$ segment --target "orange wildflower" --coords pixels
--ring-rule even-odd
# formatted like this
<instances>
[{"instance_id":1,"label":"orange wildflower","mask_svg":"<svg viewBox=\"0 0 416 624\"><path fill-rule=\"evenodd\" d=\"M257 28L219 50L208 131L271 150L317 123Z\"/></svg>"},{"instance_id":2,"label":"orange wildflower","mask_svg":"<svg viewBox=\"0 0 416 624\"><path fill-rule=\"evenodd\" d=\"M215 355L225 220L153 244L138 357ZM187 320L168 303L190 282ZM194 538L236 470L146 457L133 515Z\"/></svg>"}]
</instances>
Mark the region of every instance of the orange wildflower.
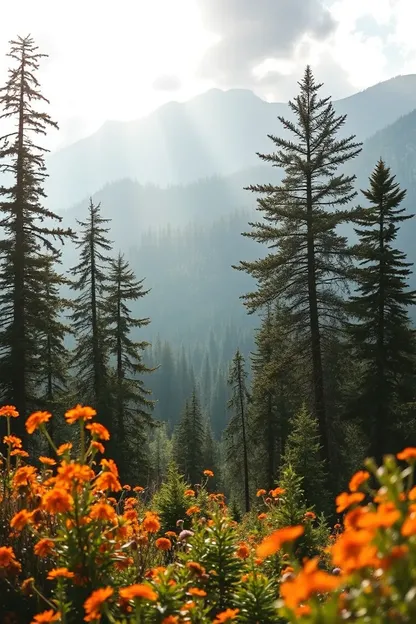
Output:
<instances>
[{"instance_id":1,"label":"orange wildflower","mask_svg":"<svg viewBox=\"0 0 416 624\"><path fill-rule=\"evenodd\" d=\"M34 553L38 556L42 558L46 557L52 553L54 548L54 541L47 538L43 538L37 542L34 547Z\"/></svg>"},{"instance_id":2,"label":"orange wildflower","mask_svg":"<svg viewBox=\"0 0 416 624\"><path fill-rule=\"evenodd\" d=\"M357 529L362 518L365 514L369 513L369 508L367 507L358 506L348 512L345 516L344 520L344 524L346 529ZM335 525L334 529L341 530L341 525Z\"/></svg>"},{"instance_id":3,"label":"orange wildflower","mask_svg":"<svg viewBox=\"0 0 416 624\"><path fill-rule=\"evenodd\" d=\"M304 533L304 527L301 525L291 527L287 527L277 530L263 540L257 548L257 556L262 559L274 554L280 550L285 543L294 541Z\"/></svg>"},{"instance_id":4,"label":"orange wildflower","mask_svg":"<svg viewBox=\"0 0 416 624\"><path fill-rule=\"evenodd\" d=\"M93 440L91 443L91 447L96 450L102 454L104 454L105 450L104 446L100 442Z\"/></svg>"},{"instance_id":5,"label":"orange wildflower","mask_svg":"<svg viewBox=\"0 0 416 624\"><path fill-rule=\"evenodd\" d=\"M263 520L267 518L267 514L263 512L264 513L261 513L257 516L258 520Z\"/></svg>"},{"instance_id":6,"label":"orange wildflower","mask_svg":"<svg viewBox=\"0 0 416 624\"><path fill-rule=\"evenodd\" d=\"M39 460L42 464L51 466L56 465L56 461L53 459L48 457L42 456L41 456L40 455Z\"/></svg>"},{"instance_id":7,"label":"orange wildflower","mask_svg":"<svg viewBox=\"0 0 416 624\"><path fill-rule=\"evenodd\" d=\"M108 441L110 438L110 434L107 428L100 423L92 423L87 425L86 424L86 429L90 431L93 436L105 441Z\"/></svg>"},{"instance_id":8,"label":"orange wildflower","mask_svg":"<svg viewBox=\"0 0 416 624\"><path fill-rule=\"evenodd\" d=\"M286 490L282 488L278 487L270 491L269 493L273 498L277 498L285 493Z\"/></svg>"},{"instance_id":9,"label":"orange wildflower","mask_svg":"<svg viewBox=\"0 0 416 624\"><path fill-rule=\"evenodd\" d=\"M35 581L34 577L29 577L23 581L20 588L23 595L27 597L31 596L33 593L33 585Z\"/></svg>"},{"instance_id":10,"label":"orange wildflower","mask_svg":"<svg viewBox=\"0 0 416 624\"><path fill-rule=\"evenodd\" d=\"M70 511L73 506L74 501L71 495L62 488L54 488L43 495L42 500L42 506L50 513L64 513Z\"/></svg>"},{"instance_id":11,"label":"orange wildflower","mask_svg":"<svg viewBox=\"0 0 416 624\"><path fill-rule=\"evenodd\" d=\"M241 542L238 547L237 551L236 552L236 556L241 559L245 559L249 557L250 553L250 549L249 547L245 542Z\"/></svg>"},{"instance_id":12,"label":"orange wildflower","mask_svg":"<svg viewBox=\"0 0 416 624\"><path fill-rule=\"evenodd\" d=\"M201 597L202 598L207 596L207 594L204 590L194 587L193 587L189 589L188 592L191 596L197 597Z\"/></svg>"},{"instance_id":13,"label":"orange wildflower","mask_svg":"<svg viewBox=\"0 0 416 624\"><path fill-rule=\"evenodd\" d=\"M8 547L2 546L4 547L0 547L0 568L7 568L14 564L15 563L17 563L15 554L12 547Z\"/></svg>"},{"instance_id":14,"label":"orange wildflower","mask_svg":"<svg viewBox=\"0 0 416 624\"><path fill-rule=\"evenodd\" d=\"M194 497L195 495L195 491L192 489L187 489L186 491L185 489L184 496L187 497Z\"/></svg>"},{"instance_id":15,"label":"orange wildflower","mask_svg":"<svg viewBox=\"0 0 416 624\"><path fill-rule=\"evenodd\" d=\"M160 523L159 518L155 513L151 512L147 511L149 512L146 512L145 517L142 524L145 531L149 533L157 533L160 529Z\"/></svg>"},{"instance_id":16,"label":"orange wildflower","mask_svg":"<svg viewBox=\"0 0 416 624\"><path fill-rule=\"evenodd\" d=\"M201 509L198 506L194 505L195 506L191 506L186 512L186 515L191 516L200 513Z\"/></svg>"},{"instance_id":17,"label":"orange wildflower","mask_svg":"<svg viewBox=\"0 0 416 624\"><path fill-rule=\"evenodd\" d=\"M19 416L19 412L17 411L15 406L11 405L7 405L0 407L0 417L3 416L8 417L12 417L14 418Z\"/></svg>"},{"instance_id":18,"label":"orange wildflower","mask_svg":"<svg viewBox=\"0 0 416 624\"><path fill-rule=\"evenodd\" d=\"M180 621L179 620L178 616L170 615L169 615L162 620L162 624L179 624Z\"/></svg>"},{"instance_id":19,"label":"orange wildflower","mask_svg":"<svg viewBox=\"0 0 416 624\"><path fill-rule=\"evenodd\" d=\"M22 531L24 527L28 524L31 518L31 513L26 510L27 509L23 509L16 513L13 517L10 522L10 526L17 531Z\"/></svg>"},{"instance_id":20,"label":"orange wildflower","mask_svg":"<svg viewBox=\"0 0 416 624\"><path fill-rule=\"evenodd\" d=\"M336 509L337 513L341 513L351 506L362 501L365 497L363 493L359 492L354 493L350 494L345 492L343 492L336 497L336 505L337 505Z\"/></svg>"},{"instance_id":21,"label":"orange wildflower","mask_svg":"<svg viewBox=\"0 0 416 624\"><path fill-rule=\"evenodd\" d=\"M24 450L19 448L16 448L11 451L10 455L13 456L25 457L29 457L29 453L28 452Z\"/></svg>"},{"instance_id":22,"label":"orange wildflower","mask_svg":"<svg viewBox=\"0 0 416 624\"><path fill-rule=\"evenodd\" d=\"M379 505L376 512L372 512L370 511L361 515L357 520L357 527L364 529L375 529L383 527L386 528L391 527L400 517L400 513L397 509L394 504L390 502L391 503L383 503Z\"/></svg>"},{"instance_id":23,"label":"orange wildflower","mask_svg":"<svg viewBox=\"0 0 416 624\"><path fill-rule=\"evenodd\" d=\"M133 491L137 493L141 493L144 492L144 488L141 486L137 486L133 488Z\"/></svg>"},{"instance_id":24,"label":"orange wildflower","mask_svg":"<svg viewBox=\"0 0 416 624\"><path fill-rule=\"evenodd\" d=\"M82 421L91 420L95 416L97 412L92 408L88 406L83 406L79 404L73 408L65 412L65 417L68 424L73 424L79 420L84 420Z\"/></svg>"},{"instance_id":25,"label":"orange wildflower","mask_svg":"<svg viewBox=\"0 0 416 624\"><path fill-rule=\"evenodd\" d=\"M116 463L113 461L115 460L103 458L100 463L100 465L104 468L108 469L114 476L118 477L119 475L118 469Z\"/></svg>"},{"instance_id":26,"label":"orange wildflower","mask_svg":"<svg viewBox=\"0 0 416 624\"><path fill-rule=\"evenodd\" d=\"M134 600L138 598L150 601L156 601L158 596L157 595L150 586L143 584L135 584L119 590L120 597L126 600Z\"/></svg>"},{"instance_id":27,"label":"orange wildflower","mask_svg":"<svg viewBox=\"0 0 416 624\"><path fill-rule=\"evenodd\" d=\"M36 469L32 466L24 466L17 469L13 477L13 486L16 488L23 486L27 486L32 484L35 480L36 476Z\"/></svg>"},{"instance_id":28,"label":"orange wildflower","mask_svg":"<svg viewBox=\"0 0 416 624\"><path fill-rule=\"evenodd\" d=\"M307 511L304 516L305 519L314 520L316 518L316 514L312 511Z\"/></svg>"},{"instance_id":29,"label":"orange wildflower","mask_svg":"<svg viewBox=\"0 0 416 624\"><path fill-rule=\"evenodd\" d=\"M113 595L114 591L111 587L106 587L95 590L84 603L84 607L86 614L84 620L88 622L101 619L101 609L103 604Z\"/></svg>"},{"instance_id":30,"label":"orange wildflower","mask_svg":"<svg viewBox=\"0 0 416 624\"><path fill-rule=\"evenodd\" d=\"M291 579L286 581L281 584L280 591L281 595L285 602L286 606L293 610L298 608L300 604L308 600L312 595L330 592L337 588L342 581L342 578L327 573L318 569L318 557L306 562L303 568L295 579Z\"/></svg>"},{"instance_id":31,"label":"orange wildflower","mask_svg":"<svg viewBox=\"0 0 416 624\"><path fill-rule=\"evenodd\" d=\"M52 414L46 411L38 411L31 414L27 419L25 425L26 429L29 434L33 434L38 428L49 421L52 416Z\"/></svg>"},{"instance_id":32,"label":"orange wildflower","mask_svg":"<svg viewBox=\"0 0 416 624\"><path fill-rule=\"evenodd\" d=\"M401 531L401 532L404 537L408 537L412 536L416 534L416 513L414 512L407 517L402 526Z\"/></svg>"},{"instance_id":33,"label":"orange wildflower","mask_svg":"<svg viewBox=\"0 0 416 624\"><path fill-rule=\"evenodd\" d=\"M265 489L259 489L256 494L257 497L261 497L266 495L267 493Z\"/></svg>"},{"instance_id":34,"label":"orange wildflower","mask_svg":"<svg viewBox=\"0 0 416 624\"><path fill-rule=\"evenodd\" d=\"M52 610L48 610L34 616L34 618L31 624L46 624L51 622L55 622L61 619L61 615L60 612L55 612Z\"/></svg>"},{"instance_id":35,"label":"orange wildflower","mask_svg":"<svg viewBox=\"0 0 416 624\"><path fill-rule=\"evenodd\" d=\"M122 488L120 483L117 477L111 472L107 471L102 473L97 477L95 485L95 489L103 491L108 490L115 492L120 491Z\"/></svg>"},{"instance_id":36,"label":"orange wildflower","mask_svg":"<svg viewBox=\"0 0 416 624\"><path fill-rule=\"evenodd\" d=\"M361 471L356 472L351 479L349 483L349 488L351 493L357 492L361 485L367 481L370 477L370 475L368 471L361 470Z\"/></svg>"},{"instance_id":37,"label":"orange wildflower","mask_svg":"<svg viewBox=\"0 0 416 624\"><path fill-rule=\"evenodd\" d=\"M206 573L206 569L197 562L191 561L186 562L186 567L198 576L201 576Z\"/></svg>"},{"instance_id":38,"label":"orange wildflower","mask_svg":"<svg viewBox=\"0 0 416 624\"><path fill-rule=\"evenodd\" d=\"M56 568L51 570L48 574L47 579L49 580L53 580L57 578L67 578L69 579L74 578L75 574L74 573L70 571L66 567L62 567L60 568Z\"/></svg>"},{"instance_id":39,"label":"orange wildflower","mask_svg":"<svg viewBox=\"0 0 416 624\"><path fill-rule=\"evenodd\" d=\"M117 515L115 511L111 505L104 503L97 503L92 506L89 515L91 519L96 520L108 521L110 522L116 519Z\"/></svg>"},{"instance_id":40,"label":"orange wildflower","mask_svg":"<svg viewBox=\"0 0 416 624\"><path fill-rule=\"evenodd\" d=\"M11 446L14 448L21 448L22 446L22 441L19 437L12 435L5 435L3 439L3 443Z\"/></svg>"},{"instance_id":41,"label":"orange wildflower","mask_svg":"<svg viewBox=\"0 0 416 624\"><path fill-rule=\"evenodd\" d=\"M372 531L364 530L358 531L348 530L339 536L338 540L334 543L331 550L332 554L333 563L347 573L366 567L371 567L377 564L377 548L371 543L374 535Z\"/></svg>"},{"instance_id":42,"label":"orange wildflower","mask_svg":"<svg viewBox=\"0 0 416 624\"><path fill-rule=\"evenodd\" d=\"M416 486L409 491L408 495L408 499L411 501L415 501L416 499Z\"/></svg>"},{"instance_id":43,"label":"orange wildflower","mask_svg":"<svg viewBox=\"0 0 416 624\"><path fill-rule=\"evenodd\" d=\"M205 476L210 478L214 477L214 475L213 471L206 469L208 470L204 470L203 473Z\"/></svg>"},{"instance_id":44,"label":"orange wildflower","mask_svg":"<svg viewBox=\"0 0 416 624\"><path fill-rule=\"evenodd\" d=\"M412 462L416 461L416 447L410 447L406 448L397 454L398 459L403 461Z\"/></svg>"},{"instance_id":45,"label":"orange wildflower","mask_svg":"<svg viewBox=\"0 0 416 624\"><path fill-rule=\"evenodd\" d=\"M239 612L239 609L226 609L226 610L218 614L214 621L213 620L213 624L225 624L231 622L231 621L236 619Z\"/></svg>"},{"instance_id":46,"label":"orange wildflower","mask_svg":"<svg viewBox=\"0 0 416 624\"><path fill-rule=\"evenodd\" d=\"M172 545L171 541L168 538L162 537L158 539L157 539L155 543L156 548L163 551L167 551L171 549Z\"/></svg>"},{"instance_id":47,"label":"orange wildflower","mask_svg":"<svg viewBox=\"0 0 416 624\"><path fill-rule=\"evenodd\" d=\"M59 446L56 451L58 456L65 454L66 452L71 450L73 445L69 442L70 443L65 443Z\"/></svg>"}]
</instances>

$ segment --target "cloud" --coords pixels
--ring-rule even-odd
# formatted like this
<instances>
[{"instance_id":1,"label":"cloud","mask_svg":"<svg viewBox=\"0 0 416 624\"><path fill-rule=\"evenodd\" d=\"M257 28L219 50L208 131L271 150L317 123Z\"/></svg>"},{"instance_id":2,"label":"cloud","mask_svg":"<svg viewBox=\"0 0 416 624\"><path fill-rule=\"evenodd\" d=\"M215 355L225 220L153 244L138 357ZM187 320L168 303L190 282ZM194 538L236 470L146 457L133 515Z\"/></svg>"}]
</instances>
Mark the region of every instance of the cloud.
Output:
<instances>
[{"instance_id":1,"label":"cloud","mask_svg":"<svg viewBox=\"0 0 416 624\"><path fill-rule=\"evenodd\" d=\"M318 0L197 0L204 25L208 30L216 34L219 39L207 50L200 67L201 75L214 79L218 85L235 86L249 86L253 81L253 69L269 58L290 58L296 46L304 36L308 35L318 40L323 40L334 31L336 24L327 8Z\"/></svg>"},{"instance_id":2,"label":"cloud","mask_svg":"<svg viewBox=\"0 0 416 624\"><path fill-rule=\"evenodd\" d=\"M173 92L179 90L182 85L180 78L174 75L165 74L159 76L153 81L152 88L157 91Z\"/></svg>"}]
</instances>

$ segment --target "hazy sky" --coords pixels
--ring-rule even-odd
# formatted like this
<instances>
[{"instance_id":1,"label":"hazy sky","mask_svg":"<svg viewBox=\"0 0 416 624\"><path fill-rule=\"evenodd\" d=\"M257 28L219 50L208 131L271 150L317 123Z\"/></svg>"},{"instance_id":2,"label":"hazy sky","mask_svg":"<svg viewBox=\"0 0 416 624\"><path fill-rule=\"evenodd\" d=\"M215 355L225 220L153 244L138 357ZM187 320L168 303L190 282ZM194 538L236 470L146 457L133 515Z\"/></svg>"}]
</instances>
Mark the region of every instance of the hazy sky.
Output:
<instances>
[{"instance_id":1,"label":"hazy sky","mask_svg":"<svg viewBox=\"0 0 416 624\"><path fill-rule=\"evenodd\" d=\"M184 100L213 86L224 88L237 87L250 88L266 99L286 101L296 93L296 84L307 62L311 63L317 78L324 82L334 97L342 97L398 74L416 73L415 0L117 0L14 0L4 11L0 26L0 81L4 83L8 62L5 57L10 39L17 35L32 34L42 51L49 54L40 74L44 95L51 100L50 113L60 124L61 130L51 140L54 147L95 131L106 119L128 120L141 117L170 99Z\"/></svg>"}]
</instances>

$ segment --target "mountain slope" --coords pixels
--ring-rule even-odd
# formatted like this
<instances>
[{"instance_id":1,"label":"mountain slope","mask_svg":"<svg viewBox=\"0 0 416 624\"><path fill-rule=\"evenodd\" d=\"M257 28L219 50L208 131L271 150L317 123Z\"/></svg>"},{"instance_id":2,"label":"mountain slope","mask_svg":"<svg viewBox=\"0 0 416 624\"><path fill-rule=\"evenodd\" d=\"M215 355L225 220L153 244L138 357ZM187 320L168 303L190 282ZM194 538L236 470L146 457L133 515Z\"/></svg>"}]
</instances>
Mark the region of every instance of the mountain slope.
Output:
<instances>
[{"instance_id":1,"label":"mountain slope","mask_svg":"<svg viewBox=\"0 0 416 624\"><path fill-rule=\"evenodd\" d=\"M49 205L61 209L66 208L110 182L125 178L137 179L143 184L152 183L164 186L174 184L188 184L202 178L218 175L226 176L243 169L258 166L257 152L268 151L271 146L267 134L279 132L278 115L288 115L287 104L265 102L247 90L212 90L185 103L169 103L142 120L128 122L108 122L96 133L49 156L47 165L50 176L47 187ZM361 141L416 107L416 75L410 75L386 81L348 98L335 102L338 112L349 114L345 132L356 133Z\"/></svg>"}]
</instances>

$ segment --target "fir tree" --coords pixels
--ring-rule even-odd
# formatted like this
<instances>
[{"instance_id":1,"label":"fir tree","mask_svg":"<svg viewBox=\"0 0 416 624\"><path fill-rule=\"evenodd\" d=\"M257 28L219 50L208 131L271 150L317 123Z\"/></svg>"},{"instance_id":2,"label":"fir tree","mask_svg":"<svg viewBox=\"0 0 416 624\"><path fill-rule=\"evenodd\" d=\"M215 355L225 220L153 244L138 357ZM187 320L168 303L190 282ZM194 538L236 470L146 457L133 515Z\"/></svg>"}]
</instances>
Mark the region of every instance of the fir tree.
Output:
<instances>
[{"instance_id":1,"label":"fir tree","mask_svg":"<svg viewBox=\"0 0 416 624\"><path fill-rule=\"evenodd\" d=\"M106 225L109 221L100 215L100 204L95 205L90 198L87 221L76 221L82 229L77 242L77 247L80 251L80 261L71 271L74 278L71 288L80 294L73 300L73 309L71 315L72 326L76 340L76 344L72 359L76 373L76 378L80 397L98 409L103 422L107 427L111 426L108 369L108 346L103 319L104 311L104 286L108 278L110 258L106 255L113 247L107 236L109 229Z\"/></svg>"},{"instance_id":2,"label":"fir tree","mask_svg":"<svg viewBox=\"0 0 416 624\"><path fill-rule=\"evenodd\" d=\"M245 235L268 246L272 251L265 257L252 262L241 262L237 268L250 274L257 282L257 291L245 296L245 303L251 313L276 300L283 309L300 352L309 356L312 363L313 410L318 420L323 457L327 459L329 455L322 355L322 330L335 319L338 323L342 319L343 301L338 289L345 281L347 248L346 239L337 233L336 227L348 218L348 212L336 209L346 204L356 195L353 189L354 177L338 173L338 167L359 153L361 145L354 142L354 136L338 140L337 135L347 119L344 115L337 117L330 98L318 99L318 93L322 85L316 84L309 65L300 84L300 95L288 104L295 117L294 122L278 117L285 131L293 135L294 140L269 135L275 147L274 154L259 155L262 160L284 170L285 176L280 187L269 184L250 186L249 190L263 195L258 200L258 210L264 214L264 221L251 223L253 230Z\"/></svg>"},{"instance_id":3,"label":"fir tree","mask_svg":"<svg viewBox=\"0 0 416 624\"><path fill-rule=\"evenodd\" d=\"M37 105L49 103L41 93L39 83L36 77L41 59L47 55L40 54L32 38L28 36L10 42L10 51L8 55L14 63L5 86L0 91L0 119L12 121L10 131L0 139L0 170L4 175L5 184L0 188L0 226L4 234L4 239L0 241L1 276L0 281L0 389L2 402L14 404L22 416L16 424L15 434L25 437L24 418L37 404L37 391L35 379L38 360L38 337L45 332L46 301L41 295L44 290L45 272L50 257L59 255L54 239L61 241L72 233L50 224L62 219L42 205L45 196L43 185L47 176L44 159L45 149L39 145L39 137L46 135L48 128L58 128L47 113L38 111Z\"/></svg>"},{"instance_id":4,"label":"fir tree","mask_svg":"<svg viewBox=\"0 0 416 624\"><path fill-rule=\"evenodd\" d=\"M227 451L227 463L232 463L235 469L242 469L244 488L244 505L246 513L250 511L249 467L248 446L248 424L247 419L249 395L246 385L247 374L245 370L245 360L238 349L232 361L229 373L228 383L231 388L232 394L228 406L232 413L225 432L225 436ZM242 453L242 467L238 460Z\"/></svg>"},{"instance_id":5,"label":"fir tree","mask_svg":"<svg viewBox=\"0 0 416 624\"><path fill-rule=\"evenodd\" d=\"M203 455L205 431L199 399L195 388L190 399L186 403L185 408L175 434L175 456L180 469L184 474L187 481L194 485L200 482L204 468L206 468L203 463L204 459Z\"/></svg>"},{"instance_id":6,"label":"fir tree","mask_svg":"<svg viewBox=\"0 0 416 624\"><path fill-rule=\"evenodd\" d=\"M358 291L350 300L348 309L356 322L349 325L351 340L358 360L365 363L365 371L361 377L360 400L365 429L371 440L371 451L379 462L386 453L399 449L398 430L401 413L406 403L414 400L414 385L412 381L416 372L416 355L414 331L411 327L407 308L416 303L416 291L409 291L408 284L411 264L406 261L406 255L394 247L400 224L413 216L404 214L405 210L401 205L407 191L401 189L385 163L380 159L372 173L368 190L361 191L370 204L367 208L359 208L354 220L357 226L356 230L359 240L353 250L359 264L352 272Z\"/></svg>"},{"instance_id":7,"label":"fir tree","mask_svg":"<svg viewBox=\"0 0 416 624\"><path fill-rule=\"evenodd\" d=\"M116 455L121 472L125 480L132 477L132 457L135 464L140 467L140 474L135 476L140 479L147 461L143 451L149 426L153 426L152 411L154 402L149 399L150 391L144 386L142 375L154 371L143 363L143 352L150 344L146 342L133 341L132 333L151 323L149 318L133 318L129 305L145 296L150 291L143 288L143 280L137 281L133 272L120 252L118 257L109 261L108 279L103 285L104 310L103 321L106 329L108 352L109 357L115 360L116 364L113 380L113 402L116 425L114 432L114 440L117 446Z\"/></svg>"},{"instance_id":8,"label":"fir tree","mask_svg":"<svg viewBox=\"0 0 416 624\"><path fill-rule=\"evenodd\" d=\"M307 501L319 512L328 512L332 507L332 501L326 488L327 475L326 475L320 455L320 445L318 425L317 421L307 410L305 406L291 420L291 431L288 437L285 448L284 466L291 466L297 475L302 478L302 486Z\"/></svg>"}]
</instances>

